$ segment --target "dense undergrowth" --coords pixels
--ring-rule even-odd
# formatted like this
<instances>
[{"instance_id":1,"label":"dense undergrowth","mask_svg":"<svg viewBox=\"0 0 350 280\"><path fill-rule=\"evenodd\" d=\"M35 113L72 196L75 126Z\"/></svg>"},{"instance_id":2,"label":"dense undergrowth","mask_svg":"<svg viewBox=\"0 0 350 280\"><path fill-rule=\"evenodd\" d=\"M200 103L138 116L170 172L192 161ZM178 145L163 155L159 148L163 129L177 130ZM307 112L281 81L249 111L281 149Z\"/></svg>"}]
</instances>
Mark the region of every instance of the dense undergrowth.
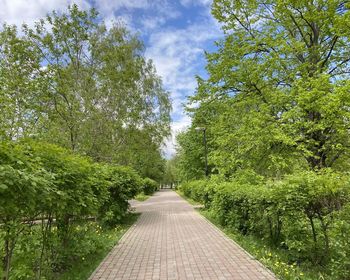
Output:
<instances>
[{"instance_id":1,"label":"dense undergrowth","mask_svg":"<svg viewBox=\"0 0 350 280\"><path fill-rule=\"evenodd\" d=\"M156 189L149 189L157 185L149 179L142 179L136 172L129 168L103 163L97 163L86 157L81 156L54 145L41 142L25 141L20 143L6 142L0 143L0 240L2 265L0 271L0 279L55 279L71 270L76 264L104 251L109 246L107 241L110 237L115 243L115 235L109 234L111 230L117 229L116 233L122 232L119 225L125 222L128 216L129 200L145 189L149 195Z\"/></svg>"},{"instance_id":2,"label":"dense undergrowth","mask_svg":"<svg viewBox=\"0 0 350 280\"><path fill-rule=\"evenodd\" d=\"M318 173L305 171L286 176L283 180L267 181L261 177L249 172L239 175L228 183L214 177L210 180L201 180L183 183L180 188L184 195L205 205L205 215L228 231L253 254L254 254L275 271L281 279L349 279L350 271L350 199L349 176L325 170Z\"/></svg>"}]
</instances>

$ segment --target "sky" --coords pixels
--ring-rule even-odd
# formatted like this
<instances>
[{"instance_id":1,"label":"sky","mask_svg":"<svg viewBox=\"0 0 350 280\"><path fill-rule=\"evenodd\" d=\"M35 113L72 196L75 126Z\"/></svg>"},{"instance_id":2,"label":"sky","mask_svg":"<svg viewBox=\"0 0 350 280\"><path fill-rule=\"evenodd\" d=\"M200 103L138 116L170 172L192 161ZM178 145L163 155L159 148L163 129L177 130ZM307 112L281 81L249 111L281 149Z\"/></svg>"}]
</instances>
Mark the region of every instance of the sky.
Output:
<instances>
[{"instance_id":1,"label":"sky","mask_svg":"<svg viewBox=\"0 0 350 280\"><path fill-rule=\"evenodd\" d=\"M61 12L66 10L68 5L75 3L82 9L96 8L108 27L114 22L123 21L131 31L138 34L145 45L145 57L153 60L158 74L162 77L164 88L170 92L173 107L171 128L172 136L164 142L163 152L166 158L170 158L175 152L175 135L190 125L190 118L184 113L183 106L186 102L188 96L193 95L196 89L196 75L206 77L205 67L206 63L204 51L214 51L214 42L223 36L219 25L210 13L211 0L74 0L0 0L0 22L19 25L25 22L30 25L53 10Z\"/></svg>"}]
</instances>

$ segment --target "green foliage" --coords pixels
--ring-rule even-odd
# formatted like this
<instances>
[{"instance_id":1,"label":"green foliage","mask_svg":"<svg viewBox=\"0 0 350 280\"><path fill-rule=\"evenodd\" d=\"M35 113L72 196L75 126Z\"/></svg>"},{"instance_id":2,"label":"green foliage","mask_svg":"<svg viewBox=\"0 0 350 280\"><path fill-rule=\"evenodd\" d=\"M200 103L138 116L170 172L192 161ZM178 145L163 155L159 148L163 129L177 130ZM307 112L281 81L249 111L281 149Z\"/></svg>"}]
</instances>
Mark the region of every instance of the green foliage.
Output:
<instances>
[{"instance_id":1,"label":"green foliage","mask_svg":"<svg viewBox=\"0 0 350 280\"><path fill-rule=\"evenodd\" d=\"M19 143L7 142L0 142L0 239L1 251L0 256L3 261L0 274L5 279L40 279L48 277L52 274L59 274L71 268L73 263L99 249L99 237L90 229L86 227L86 220L94 217L100 222L115 225L125 219L128 209L128 200L135 196L140 190L142 181L139 175L129 167L125 167L93 163L91 159L76 154L70 151L52 144L48 144L44 142L23 141Z\"/></svg>"},{"instance_id":2,"label":"green foliage","mask_svg":"<svg viewBox=\"0 0 350 280\"><path fill-rule=\"evenodd\" d=\"M211 180L197 180L193 181L185 182L180 185L179 189L184 195L185 196L203 204L205 208L209 209L213 200L214 196L216 193L217 189L222 182L222 179L218 177L212 177Z\"/></svg>"},{"instance_id":3,"label":"green foliage","mask_svg":"<svg viewBox=\"0 0 350 280\"><path fill-rule=\"evenodd\" d=\"M162 180L162 184L164 184L170 186L177 185L178 182L180 178L179 177L178 161L179 157L177 156L174 157L166 161L165 170Z\"/></svg>"},{"instance_id":4,"label":"green foliage","mask_svg":"<svg viewBox=\"0 0 350 280\"><path fill-rule=\"evenodd\" d=\"M350 245L350 234L349 236L350 228L350 203L334 216L335 225L330 229L331 231L330 245L333 249L333 254L331 260L330 259L331 273L332 277L336 279L345 279L349 276L350 266Z\"/></svg>"},{"instance_id":5,"label":"green foliage","mask_svg":"<svg viewBox=\"0 0 350 280\"><path fill-rule=\"evenodd\" d=\"M16 26L5 26L0 31L0 108L1 112L0 117L0 139L13 139L32 135L41 130L44 124L43 107L46 100L47 86L47 77L41 66L41 54L34 44L25 38L18 37Z\"/></svg>"},{"instance_id":6,"label":"green foliage","mask_svg":"<svg viewBox=\"0 0 350 280\"><path fill-rule=\"evenodd\" d=\"M159 186L158 186L157 182L149 178L144 178L142 181L142 190L145 195L150 195L154 193L154 192L158 190Z\"/></svg>"},{"instance_id":7,"label":"green foliage","mask_svg":"<svg viewBox=\"0 0 350 280\"><path fill-rule=\"evenodd\" d=\"M37 158L33 158L30 154L26 154L24 147L8 143L1 142L0 145L0 195L0 218L4 223L8 220L19 220L24 216L29 215L34 215L41 208L37 208L40 199L39 196L45 198L50 194L50 190L52 187L52 175L44 169L42 163Z\"/></svg>"},{"instance_id":8,"label":"green foliage","mask_svg":"<svg viewBox=\"0 0 350 280\"><path fill-rule=\"evenodd\" d=\"M125 136L123 148L114 155L113 162L119 163L133 167L143 178L147 177L157 181L160 181L164 174L165 160L162 155L159 145L153 141L151 137L145 132L135 131L133 132L129 131Z\"/></svg>"},{"instance_id":9,"label":"green foliage","mask_svg":"<svg viewBox=\"0 0 350 280\"><path fill-rule=\"evenodd\" d=\"M30 143L29 141L28 152L32 153L32 156L39 158L46 170L54 174L53 183L55 187L57 197L55 198L51 207L59 212L64 211L64 215L68 214L73 217L76 216L91 215L97 212L99 198L95 194L91 184L91 175L93 171L93 165L91 160L73 153L65 149L52 144L48 144L40 142ZM54 204L59 201L59 205Z\"/></svg>"},{"instance_id":10,"label":"green foliage","mask_svg":"<svg viewBox=\"0 0 350 280\"><path fill-rule=\"evenodd\" d=\"M345 204L349 202L349 177L344 175L331 172L327 170L318 174L307 172L288 176L282 184L276 186L272 197L274 201L278 201L277 207L282 210L284 218L288 217L285 227L285 243L293 255L297 255L301 258L307 256L314 263L322 264L328 262L331 251L330 242L331 228L335 225L334 216Z\"/></svg>"},{"instance_id":11,"label":"green foliage","mask_svg":"<svg viewBox=\"0 0 350 280\"><path fill-rule=\"evenodd\" d=\"M209 162L212 171L230 177L241 169L251 169L264 177L280 178L284 175L306 168L316 170L329 167L338 170L346 170L349 162L349 111L350 99L348 93L350 84L348 74L350 49L348 42L350 34L342 28L348 24L350 12L348 3L338 0L327 1L323 0L315 1L311 5L309 1L236 1L214 0L212 7L212 14L221 24L225 37L216 43L218 50L207 54L208 79L198 78L198 90L188 104L188 111L192 118L192 125L189 130L179 137L180 173L185 175L183 180L199 179L203 168L203 153L201 153L201 140L194 132L195 126L205 126L208 133Z\"/></svg>"},{"instance_id":12,"label":"green foliage","mask_svg":"<svg viewBox=\"0 0 350 280\"><path fill-rule=\"evenodd\" d=\"M187 111L192 118L192 126L178 137L178 160L177 165L182 183L181 189L188 196L204 204L219 223L243 236L253 236L284 252L289 262L306 267L319 267L326 279L349 279L349 240L345 232L349 231L348 206L350 202L349 190L349 111L350 105L349 84L350 49L348 44L350 35L348 27L350 15L349 3L340 0L298 1L237 1L213 0L212 14L219 22L224 33L224 38L216 42L217 50L207 54L207 79L198 78L197 92L188 102ZM204 177L204 156L200 135L195 133L195 127L206 127L211 175L216 174L224 181L193 181ZM298 279L300 275L280 274L286 279Z\"/></svg>"},{"instance_id":13,"label":"green foliage","mask_svg":"<svg viewBox=\"0 0 350 280\"><path fill-rule=\"evenodd\" d=\"M185 196L190 198L198 202L203 202L203 190L205 189L206 185L207 182L204 180L196 180L194 181L186 182L180 185L180 190Z\"/></svg>"},{"instance_id":14,"label":"green foliage","mask_svg":"<svg viewBox=\"0 0 350 280\"><path fill-rule=\"evenodd\" d=\"M96 160L131 166L143 176L158 180L162 177L165 163L160 150L164 138L169 135L170 112L171 108L169 93L164 90L161 79L157 74L153 62L144 58L144 47L141 40L120 23L107 28L99 19L96 10L80 11L77 5L72 5L63 13L52 12L35 24L34 28L23 25L20 33L16 27L5 25L0 29L0 139L19 139L25 137L38 138L88 155Z\"/></svg>"},{"instance_id":15,"label":"green foliage","mask_svg":"<svg viewBox=\"0 0 350 280\"><path fill-rule=\"evenodd\" d=\"M350 243L348 236L349 222L348 215L350 197L349 176L329 170L325 170L317 173L309 171L301 172L286 176L283 180L271 181L265 181L259 176L250 172L238 174L230 182L210 181L194 181L181 184L181 191L187 196L201 203L205 203L206 207L219 223L225 227L233 229L243 235L248 235L263 239L273 246L282 250L290 262L305 266L314 265L325 266L324 273L332 276L336 279L341 279L350 273L348 260Z\"/></svg>"},{"instance_id":16,"label":"green foliage","mask_svg":"<svg viewBox=\"0 0 350 280\"><path fill-rule=\"evenodd\" d=\"M191 129L186 132L179 133L176 138L178 144L177 151L177 167L179 170L179 175L178 173L179 180L184 181L194 180L203 178L205 175L205 160L203 140L203 136L199 133L194 130L195 129Z\"/></svg>"},{"instance_id":17,"label":"green foliage","mask_svg":"<svg viewBox=\"0 0 350 280\"><path fill-rule=\"evenodd\" d=\"M129 205L128 200L132 198L140 191L141 187L142 180L136 172L131 169L127 167L113 166L104 166L104 173L103 177L107 182L108 197L103 203L99 210L99 214L103 222L109 225L114 225L121 221L125 216L127 212Z\"/></svg>"},{"instance_id":18,"label":"green foliage","mask_svg":"<svg viewBox=\"0 0 350 280\"><path fill-rule=\"evenodd\" d=\"M142 202L143 201L147 200L150 196L151 195L146 195L142 192L140 193L135 196L135 200Z\"/></svg>"},{"instance_id":19,"label":"green foliage","mask_svg":"<svg viewBox=\"0 0 350 280\"><path fill-rule=\"evenodd\" d=\"M221 115L223 129L230 130L229 119L240 117L240 121L230 128L236 130L243 149L253 156L259 155L260 159L264 157L270 158L269 168L276 159L283 168L287 168L297 155L304 160L313 169L329 167L341 156L346 154L348 137L347 129L348 125L347 121L349 98L342 93L349 88L348 78L343 74L350 61L342 58L341 53L348 53L350 48L345 44L350 34L337 32L339 25L346 24L349 14L348 7L341 1L318 1L311 5L306 1L280 1L267 3L258 0L239 4L218 0L213 3L213 15L221 22L226 33L226 38L220 45L220 52L208 55L210 78L207 82L203 82L199 91L199 98L215 87L214 95L232 96L229 112L234 114ZM228 77L227 72L234 68L234 74ZM257 143L257 149L249 150Z\"/></svg>"},{"instance_id":20,"label":"green foliage","mask_svg":"<svg viewBox=\"0 0 350 280\"><path fill-rule=\"evenodd\" d=\"M42 167L41 162L27 154L24 147L7 143L0 143L0 223L0 229L2 240L1 254L3 275L3 279L8 279L11 268L11 263L16 242L20 235L26 233L28 226L22 221L31 221L36 219L38 214L45 210L45 204L53 194L52 187L52 175Z\"/></svg>"}]
</instances>

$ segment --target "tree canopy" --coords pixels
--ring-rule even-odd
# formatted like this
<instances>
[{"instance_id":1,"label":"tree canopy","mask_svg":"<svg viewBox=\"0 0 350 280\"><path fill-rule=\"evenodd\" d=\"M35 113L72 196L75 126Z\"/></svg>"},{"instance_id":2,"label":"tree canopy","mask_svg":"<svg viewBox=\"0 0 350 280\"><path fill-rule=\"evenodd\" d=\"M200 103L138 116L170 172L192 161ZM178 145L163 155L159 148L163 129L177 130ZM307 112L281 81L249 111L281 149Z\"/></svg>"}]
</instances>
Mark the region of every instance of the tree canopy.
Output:
<instances>
[{"instance_id":1,"label":"tree canopy","mask_svg":"<svg viewBox=\"0 0 350 280\"><path fill-rule=\"evenodd\" d=\"M169 95L164 89L152 61L145 58L143 43L122 24L118 23L107 29L95 10L82 11L75 5L71 5L66 13L53 12L35 24L34 28L23 25L20 33L17 26L4 25L0 33L0 124L0 138L14 140L26 137L33 137L52 142L90 156L99 161L106 161L131 165L140 170L139 163L147 165L149 158L155 166L163 163L160 148L164 138L169 135L170 114L171 106ZM159 174L147 174L148 177L159 177ZM137 152L140 159L135 160Z\"/></svg>"},{"instance_id":2,"label":"tree canopy","mask_svg":"<svg viewBox=\"0 0 350 280\"><path fill-rule=\"evenodd\" d=\"M325 168L346 168L349 155L349 116L350 94L349 69L350 63L349 24L350 16L349 3L342 1L257 1L233 1L215 0L212 6L212 13L221 25L225 35L223 39L217 42L217 51L207 54L207 70L209 75L207 79L198 78L198 90L190 103L198 106L190 110L193 120L193 127L205 125L211 135L209 160L218 172L230 176L236 171L243 168L252 169L263 175L274 176L292 172L296 168L309 168L316 171Z\"/></svg>"}]
</instances>

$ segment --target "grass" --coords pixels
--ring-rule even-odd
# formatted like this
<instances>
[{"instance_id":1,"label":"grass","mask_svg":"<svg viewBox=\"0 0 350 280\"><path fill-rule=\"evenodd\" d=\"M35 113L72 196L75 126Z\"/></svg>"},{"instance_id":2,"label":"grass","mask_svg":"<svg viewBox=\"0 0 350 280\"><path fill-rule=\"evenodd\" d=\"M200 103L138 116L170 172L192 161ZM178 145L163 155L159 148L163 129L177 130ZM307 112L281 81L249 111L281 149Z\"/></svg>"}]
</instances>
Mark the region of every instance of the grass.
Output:
<instances>
[{"instance_id":1,"label":"grass","mask_svg":"<svg viewBox=\"0 0 350 280\"><path fill-rule=\"evenodd\" d=\"M109 252L118 242L124 234L136 221L140 214L130 213L122 224L118 225L114 228L101 230L99 237L99 241L103 243L103 246L100 251L99 251L94 254L92 254L85 258L83 258L72 265L71 269L60 275L54 279L65 280L85 280L89 278L89 277Z\"/></svg>"},{"instance_id":2,"label":"grass","mask_svg":"<svg viewBox=\"0 0 350 280\"><path fill-rule=\"evenodd\" d=\"M142 192L138 194L135 196L135 199L142 202L143 201L147 200L150 196L151 195L147 195Z\"/></svg>"}]
</instances>

